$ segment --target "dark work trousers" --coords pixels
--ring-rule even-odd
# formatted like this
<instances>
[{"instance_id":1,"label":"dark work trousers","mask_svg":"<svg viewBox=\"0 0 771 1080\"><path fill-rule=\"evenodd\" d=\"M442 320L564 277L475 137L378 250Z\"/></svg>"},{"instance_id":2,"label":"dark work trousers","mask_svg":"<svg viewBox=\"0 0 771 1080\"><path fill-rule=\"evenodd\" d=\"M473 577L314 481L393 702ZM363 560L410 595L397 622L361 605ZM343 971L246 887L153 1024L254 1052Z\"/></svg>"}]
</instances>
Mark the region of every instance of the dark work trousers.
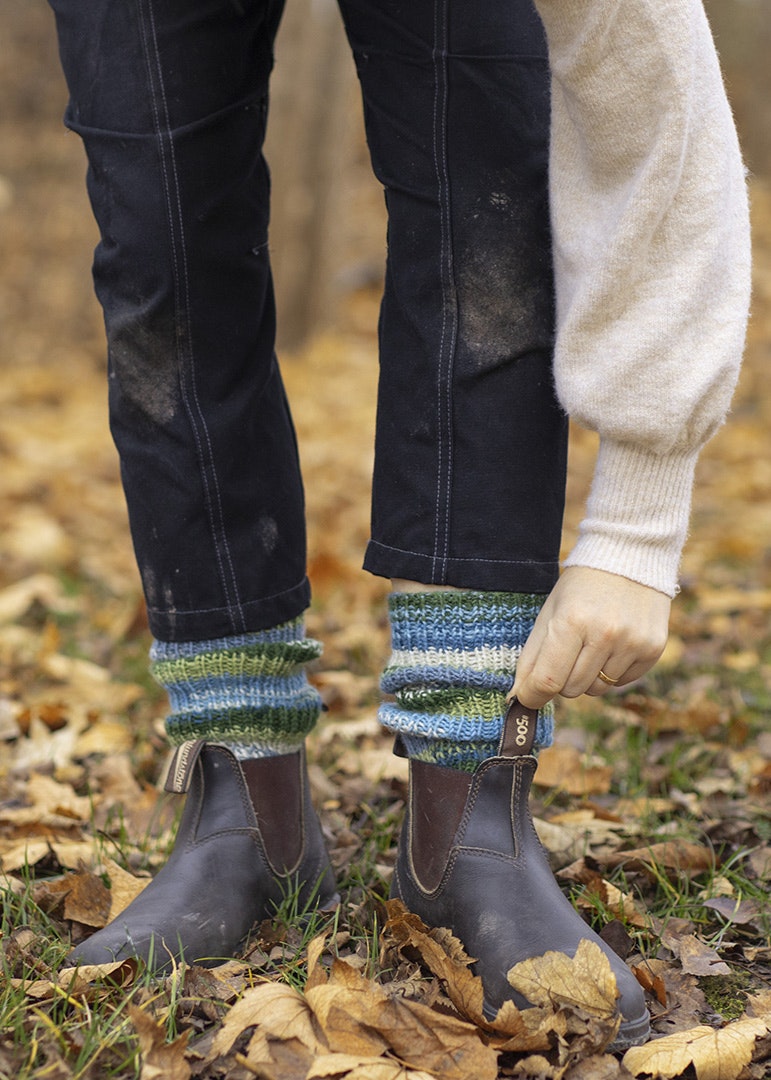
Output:
<instances>
[{"instance_id":1,"label":"dark work trousers","mask_svg":"<svg viewBox=\"0 0 771 1080\"><path fill-rule=\"evenodd\" d=\"M94 260L95 285L105 316L109 353L110 413L152 632L163 641L199 640L266 628L299 615L309 603L302 490L295 435L274 350L275 312L268 253L269 176L262 154L273 44L284 0L52 0L70 98L65 122L83 138L88 158L88 189L101 236ZM553 294L547 188L549 77L543 29L529 0L342 0L341 7L361 83L372 166L385 189L389 216L387 272L380 327L380 371L372 527L364 566L378 575L485 590L548 592L556 578L564 492L566 422L552 394Z\"/></svg>"}]
</instances>

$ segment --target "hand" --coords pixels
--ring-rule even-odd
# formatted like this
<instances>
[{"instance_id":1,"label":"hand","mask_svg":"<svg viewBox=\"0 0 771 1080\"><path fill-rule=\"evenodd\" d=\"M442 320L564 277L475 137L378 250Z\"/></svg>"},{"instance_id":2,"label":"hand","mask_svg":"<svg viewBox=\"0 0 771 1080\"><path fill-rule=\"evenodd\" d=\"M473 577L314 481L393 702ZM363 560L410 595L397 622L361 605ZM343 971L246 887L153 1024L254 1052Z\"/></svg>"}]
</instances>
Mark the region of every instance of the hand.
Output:
<instances>
[{"instance_id":1,"label":"hand","mask_svg":"<svg viewBox=\"0 0 771 1080\"><path fill-rule=\"evenodd\" d=\"M544 604L519 658L514 685L510 694L528 708L540 708L555 696L576 697L582 694L601 695L610 687L597 676L601 670L616 685L622 686L639 678L653 666L663 652L667 639L671 601L665 594L621 576L576 565L565 570Z\"/></svg>"}]
</instances>

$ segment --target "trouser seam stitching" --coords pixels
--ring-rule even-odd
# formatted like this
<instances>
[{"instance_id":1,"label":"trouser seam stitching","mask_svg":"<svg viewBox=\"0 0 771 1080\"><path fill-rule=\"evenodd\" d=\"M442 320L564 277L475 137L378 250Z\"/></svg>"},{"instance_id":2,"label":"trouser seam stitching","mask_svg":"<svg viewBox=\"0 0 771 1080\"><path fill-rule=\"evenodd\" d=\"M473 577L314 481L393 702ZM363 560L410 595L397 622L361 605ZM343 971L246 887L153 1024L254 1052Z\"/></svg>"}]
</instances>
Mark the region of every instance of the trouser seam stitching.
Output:
<instances>
[{"instance_id":1,"label":"trouser seam stitching","mask_svg":"<svg viewBox=\"0 0 771 1080\"><path fill-rule=\"evenodd\" d=\"M221 498L212 445L198 395L195 377L195 358L190 317L189 279L185 249L185 236L173 139L161 68L152 0L147 0L146 8L151 40L148 39L145 21L140 14L140 25L148 70L148 80L159 151L169 226L175 288L175 302L178 314L184 318L188 340L185 348L179 340L179 328L176 329L180 388L201 464L201 477L220 577L233 628L245 630L246 624L239 597L235 572L223 520ZM190 361L189 390L193 393L191 402L181 360L185 353ZM231 610L234 605L238 612L238 627ZM223 562L223 552L227 560L229 576ZM155 65L155 80L151 70ZM174 184L169 183L170 173Z\"/></svg>"}]
</instances>

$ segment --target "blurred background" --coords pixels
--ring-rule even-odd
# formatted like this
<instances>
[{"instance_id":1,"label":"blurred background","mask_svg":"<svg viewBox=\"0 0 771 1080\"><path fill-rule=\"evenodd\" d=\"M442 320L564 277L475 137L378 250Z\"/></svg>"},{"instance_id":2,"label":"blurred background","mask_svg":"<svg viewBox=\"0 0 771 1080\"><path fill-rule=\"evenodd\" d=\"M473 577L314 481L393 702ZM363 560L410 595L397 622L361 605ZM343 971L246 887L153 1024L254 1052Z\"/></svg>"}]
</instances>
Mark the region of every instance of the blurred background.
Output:
<instances>
[{"instance_id":1,"label":"blurred background","mask_svg":"<svg viewBox=\"0 0 771 1080\"><path fill-rule=\"evenodd\" d=\"M127 641L146 645L142 608L105 409L104 348L101 315L91 292L90 263L96 236L84 190L85 161L79 140L61 126L67 96L58 65L52 16L44 0L0 0L0 634L0 716L18 718L21 699L34 711L41 648L80 656L114 671ZM384 254L383 194L370 174L354 69L332 0L290 0L279 38L268 149L275 191L271 240L280 314L281 357L298 427L308 493L311 571L317 600L310 628L328 641L327 667L358 671L369 687L386 646L381 602L387 586L358 570L368 527L368 498L377 361L375 332ZM711 0L707 3L750 174L756 249L755 301L745 368L731 421L710 446L701 461L692 532L683 567L684 596L675 619L669 664L698 652L734 675L769 689L771 487L769 359L771 348L771 0ZM591 473L595 441L584 432L573 433L565 546L570 546ZM327 693L357 697L341 676ZM50 701L50 678L38 695Z\"/></svg>"}]
</instances>

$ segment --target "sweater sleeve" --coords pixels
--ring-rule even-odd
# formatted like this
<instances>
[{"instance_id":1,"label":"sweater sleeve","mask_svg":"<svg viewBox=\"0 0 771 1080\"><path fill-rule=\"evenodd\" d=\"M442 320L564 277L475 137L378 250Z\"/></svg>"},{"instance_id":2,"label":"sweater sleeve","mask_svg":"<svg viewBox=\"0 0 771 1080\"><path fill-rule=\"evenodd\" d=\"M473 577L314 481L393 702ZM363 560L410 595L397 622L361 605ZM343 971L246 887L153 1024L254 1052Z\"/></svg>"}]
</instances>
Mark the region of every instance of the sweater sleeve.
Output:
<instances>
[{"instance_id":1,"label":"sweater sleeve","mask_svg":"<svg viewBox=\"0 0 771 1080\"><path fill-rule=\"evenodd\" d=\"M547 32L552 79L552 121L550 179L557 305L555 379L558 397L571 418L600 434L600 448L592 489L578 540L566 563L609 570L673 595L688 522L695 464L700 448L724 420L736 380L744 343L750 287L749 219L742 161L702 0L535 0Z\"/></svg>"}]
</instances>

